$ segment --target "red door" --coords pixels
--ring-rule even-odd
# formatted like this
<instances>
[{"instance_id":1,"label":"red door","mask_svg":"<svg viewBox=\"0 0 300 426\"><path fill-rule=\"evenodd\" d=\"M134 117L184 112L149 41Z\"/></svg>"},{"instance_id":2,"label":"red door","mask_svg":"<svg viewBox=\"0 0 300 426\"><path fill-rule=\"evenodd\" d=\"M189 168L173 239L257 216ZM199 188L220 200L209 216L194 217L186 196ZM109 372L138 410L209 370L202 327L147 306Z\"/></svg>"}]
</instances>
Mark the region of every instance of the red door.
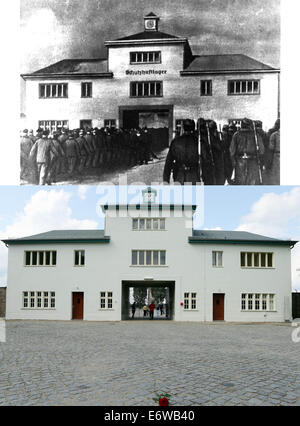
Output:
<instances>
[{"instance_id":1,"label":"red door","mask_svg":"<svg viewBox=\"0 0 300 426\"><path fill-rule=\"evenodd\" d=\"M224 294L213 294L213 320L224 320Z\"/></svg>"},{"instance_id":2,"label":"red door","mask_svg":"<svg viewBox=\"0 0 300 426\"><path fill-rule=\"evenodd\" d=\"M84 300L84 293L80 292L75 292L77 293L73 293L73 297L72 304L73 304L72 311L72 319L83 320L83 316Z\"/></svg>"}]
</instances>

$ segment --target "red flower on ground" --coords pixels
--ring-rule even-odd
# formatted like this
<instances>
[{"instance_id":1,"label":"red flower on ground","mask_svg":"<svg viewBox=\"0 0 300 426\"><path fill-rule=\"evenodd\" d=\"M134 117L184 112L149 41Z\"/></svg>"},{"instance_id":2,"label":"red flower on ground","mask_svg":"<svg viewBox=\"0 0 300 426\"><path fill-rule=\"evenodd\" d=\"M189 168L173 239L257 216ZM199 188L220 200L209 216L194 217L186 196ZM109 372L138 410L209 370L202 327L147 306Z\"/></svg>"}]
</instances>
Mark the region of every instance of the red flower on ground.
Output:
<instances>
[{"instance_id":1,"label":"red flower on ground","mask_svg":"<svg viewBox=\"0 0 300 426\"><path fill-rule=\"evenodd\" d=\"M169 406L169 400L165 397L161 398L159 400L159 406Z\"/></svg>"}]
</instances>

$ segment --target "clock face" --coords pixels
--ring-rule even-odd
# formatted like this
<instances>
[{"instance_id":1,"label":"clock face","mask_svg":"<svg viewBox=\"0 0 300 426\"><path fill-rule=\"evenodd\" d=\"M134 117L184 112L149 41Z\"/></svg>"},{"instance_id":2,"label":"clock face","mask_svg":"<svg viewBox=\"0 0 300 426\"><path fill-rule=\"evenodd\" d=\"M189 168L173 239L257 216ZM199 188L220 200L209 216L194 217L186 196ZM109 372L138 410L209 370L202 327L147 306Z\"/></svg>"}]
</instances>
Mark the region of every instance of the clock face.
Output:
<instances>
[{"instance_id":1,"label":"clock face","mask_svg":"<svg viewBox=\"0 0 300 426\"><path fill-rule=\"evenodd\" d=\"M155 20L151 19L150 20L146 20L145 23L145 28L147 29L151 29L149 30L155 29L156 25L156 24Z\"/></svg>"},{"instance_id":2,"label":"clock face","mask_svg":"<svg viewBox=\"0 0 300 426\"><path fill-rule=\"evenodd\" d=\"M144 196L144 201L145 203L149 202L150 203L155 202L155 194L153 193L145 193Z\"/></svg>"}]
</instances>

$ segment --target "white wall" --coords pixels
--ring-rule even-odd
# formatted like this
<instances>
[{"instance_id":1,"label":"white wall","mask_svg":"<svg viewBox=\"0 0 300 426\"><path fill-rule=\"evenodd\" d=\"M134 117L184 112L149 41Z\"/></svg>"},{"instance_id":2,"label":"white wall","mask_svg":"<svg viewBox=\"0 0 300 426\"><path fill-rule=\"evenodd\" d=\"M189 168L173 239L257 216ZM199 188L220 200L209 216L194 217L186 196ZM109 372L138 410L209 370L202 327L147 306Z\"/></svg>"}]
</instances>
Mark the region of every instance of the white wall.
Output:
<instances>
[{"instance_id":1,"label":"white wall","mask_svg":"<svg viewBox=\"0 0 300 426\"><path fill-rule=\"evenodd\" d=\"M174 128L176 119L189 118L197 120L200 116L207 119L214 119L219 124L223 124L231 118L241 118L246 117L263 120L264 128L269 129L278 117L278 73L261 73L214 75L180 77L180 73L183 69L183 44L174 44L161 46L109 48L109 70L115 74L113 78L73 80L26 80L26 97L27 127L35 129L39 120L69 120L70 129L79 127L80 120L91 119L94 126L102 127L105 119L116 119L119 126L119 106L145 106L174 105ZM130 98L130 81L163 80L163 97L153 98ZM228 79L261 79L260 95L227 96L227 83ZM39 99L38 84L45 83L51 83L64 82L69 84L68 99ZM129 51L161 51L162 64L148 64L130 65ZM213 80L213 96L200 96L200 79ZM93 82L93 98L81 98L81 85L82 81ZM157 75L127 75L126 70L134 71L153 70L166 70L167 74Z\"/></svg>"},{"instance_id":2,"label":"white wall","mask_svg":"<svg viewBox=\"0 0 300 426\"><path fill-rule=\"evenodd\" d=\"M9 249L7 300L7 319L43 319L70 320L72 316L72 292L84 292L84 320L121 320L121 297L122 281L145 281L145 285L150 286L149 278L155 281L175 281L175 300L174 319L178 321L211 321L213 317L212 308L213 293L225 293L225 321L283 321L290 318L290 312L285 313L284 304L291 299L290 249L284 246L221 244L189 244L188 240L191 230L185 227L185 218L177 217L166 218L166 231L132 231L132 217L115 218L109 217L106 223L106 234L111 236L111 242L107 244L72 244L12 245ZM271 293L276 295L276 312L241 312L241 293ZM38 310L22 309L22 291L56 291L56 310ZM167 251L167 266L157 267L141 267L131 266L131 249L158 249ZM274 253L274 269L241 269L240 264L240 251L270 251ZM24 267L24 250L57 250L57 267ZM197 292L198 310L186 312L180 304L183 300L184 292ZM100 291L113 291L113 311L100 311L99 306ZM224 251L224 268L212 268L211 250ZM82 267L73 267L74 249L86 251L86 265ZM133 215L145 217L146 211L139 210ZM162 218L167 214L163 211ZM175 216L180 212L171 213Z\"/></svg>"}]
</instances>

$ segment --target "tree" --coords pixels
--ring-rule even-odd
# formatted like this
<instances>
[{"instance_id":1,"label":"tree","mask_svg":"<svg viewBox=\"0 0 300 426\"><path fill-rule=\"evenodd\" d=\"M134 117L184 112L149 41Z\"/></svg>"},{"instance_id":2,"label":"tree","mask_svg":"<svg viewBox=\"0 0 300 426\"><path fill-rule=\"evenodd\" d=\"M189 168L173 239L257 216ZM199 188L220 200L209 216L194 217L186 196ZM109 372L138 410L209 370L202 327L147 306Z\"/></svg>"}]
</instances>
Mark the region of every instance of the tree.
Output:
<instances>
[{"instance_id":1,"label":"tree","mask_svg":"<svg viewBox=\"0 0 300 426\"><path fill-rule=\"evenodd\" d=\"M133 297L136 304L138 308L142 308L144 306L146 297L147 297L147 288L145 287L134 287Z\"/></svg>"},{"instance_id":2,"label":"tree","mask_svg":"<svg viewBox=\"0 0 300 426\"><path fill-rule=\"evenodd\" d=\"M152 288L152 297L157 305L163 302L166 296L166 289L163 287L156 287Z\"/></svg>"}]
</instances>

